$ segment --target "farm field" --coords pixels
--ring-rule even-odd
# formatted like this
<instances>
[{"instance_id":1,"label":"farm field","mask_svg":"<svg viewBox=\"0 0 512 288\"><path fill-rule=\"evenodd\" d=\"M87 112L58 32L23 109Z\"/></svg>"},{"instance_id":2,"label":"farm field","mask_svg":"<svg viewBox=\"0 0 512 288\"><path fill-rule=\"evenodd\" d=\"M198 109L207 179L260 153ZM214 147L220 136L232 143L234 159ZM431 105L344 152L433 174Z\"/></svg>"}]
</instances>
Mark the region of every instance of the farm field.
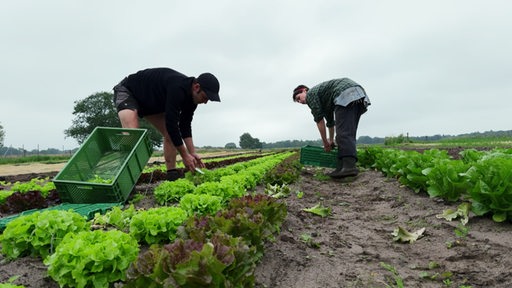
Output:
<instances>
[{"instance_id":1,"label":"farm field","mask_svg":"<svg viewBox=\"0 0 512 288\"><path fill-rule=\"evenodd\" d=\"M457 220L450 221L436 216L448 209L456 209L459 203L447 203L438 199L432 199L425 193L417 193L401 184L394 178L386 177L382 172L371 169L362 169L360 174L353 182L335 181L320 176L331 169L306 166L301 170L299 180L288 186L292 192L289 196L280 200L286 203L288 213L281 227L281 232L274 240L266 243L263 257L256 267L256 288L283 287L510 287L512 283L512 274L509 269L512 264L512 226L509 221L496 223L490 217L470 215L468 223L462 228ZM0 283L6 282L10 277L20 276L14 283L28 287L60 287L46 276L47 269L40 259L25 257L12 261L7 261L0 255ZM412 232L425 228L424 235L413 243L400 243L393 241L393 231L399 226ZM136 187L134 192L145 195L144 200L134 203L137 208L150 208L156 205L151 185L145 184ZM325 218L303 210L319 204L330 209L330 215ZM254 190L264 192L265 186L260 185ZM450 154L457 155L457 150L452 150Z\"/></svg>"},{"instance_id":2,"label":"farm field","mask_svg":"<svg viewBox=\"0 0 512 288\"><path fill-rule=\"evenodd\" d=\"M9 164L4 164L0 165L0 177L19 175L29 174L33 173L36 174L46 173L53 176L65 166L67 162L55 163L48 164L44 163L33 162L31 163ZM219 157L239 154L243 152L223 151L213 151L211 152L201 153L202 157L205 158ZM149 159L148 163L164 163L164 160L163 156L154 156ZM180 161L181 157L177 154L177 160Z\"/></svg>"}]
</instances>

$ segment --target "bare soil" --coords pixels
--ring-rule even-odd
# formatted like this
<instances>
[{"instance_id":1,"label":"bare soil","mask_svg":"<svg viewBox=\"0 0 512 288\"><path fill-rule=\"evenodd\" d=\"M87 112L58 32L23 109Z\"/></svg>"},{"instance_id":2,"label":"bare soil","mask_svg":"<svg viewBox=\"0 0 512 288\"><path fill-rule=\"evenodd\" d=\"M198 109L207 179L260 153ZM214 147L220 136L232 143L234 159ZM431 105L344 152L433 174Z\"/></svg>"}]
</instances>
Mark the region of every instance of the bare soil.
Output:
<instances>
[{"instance_id":1,"label":"bare soil","mask_svg":"<svg viewBox=\"0 0 512 288\"><path fill-rule=\"evenodd\" d=\"M291 196L282 200L287 203L288 215L275 241L267 243L264 256L255 271L257 288L272 287L445 287L512 287L512 225L508 223L494 223L491 218L471 216L466 228L467 235L457 236L455 231L460 222L456 220L450 222L435 216L450 208L455 209L458 204L449 204L430 198L424 193L416 193L406 187L402 187L397 180L384 177L380 172L367 170L351 181L322 180L317 174L330 171L323 168L305 167L298 182L290 185L293 192ZM20 276L14 283L28 287L59 287L56 283L46 276L46 268L40 259L26 257L9 262L0 256L0 283L6 282L10 277ZM424 236L413 243L400 243L393 241L392 231L399 226L411 231L426 228ZM325 218L303 211L319 203L332 209L331 215ZM148 195L138 205L145 208L155 204L151 197L151 186L136 187L136 191ZM304 192L302 197L297 197L296 192ZM265 190L261 185L258 190Z\"/></svg>"}]
</instances>

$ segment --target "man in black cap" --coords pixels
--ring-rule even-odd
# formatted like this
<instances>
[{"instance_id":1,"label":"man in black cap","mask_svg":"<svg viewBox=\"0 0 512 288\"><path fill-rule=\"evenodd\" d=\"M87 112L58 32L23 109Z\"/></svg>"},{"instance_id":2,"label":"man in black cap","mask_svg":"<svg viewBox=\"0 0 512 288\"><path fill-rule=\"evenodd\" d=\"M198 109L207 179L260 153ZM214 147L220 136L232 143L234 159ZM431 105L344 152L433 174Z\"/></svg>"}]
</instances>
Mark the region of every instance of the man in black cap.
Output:
<instances>
[{"instance_id":1,"label":"man in black cap","mask_svg":"<svg viewBox=\"0 0 512 288\"><path fill-rule=\"evenodd\" d=\"M203 73L196 78L187 76L169 68L152 68L142 70L128 76L113 88L114 92L114 102L123 128L139 128L139 122L138 117L143 117L153 125L164 137L164 156L167 169L167 180L174 181L180 177L176 167L176 157L179 152L185 167L192 172L197 167L204 168L204 164L195 150L192 138L191 124L197 105L202 103L206 104L209 100L220 102L219 92L220 84L216 77L210 73Z\"/></svg>"}]
</instances>

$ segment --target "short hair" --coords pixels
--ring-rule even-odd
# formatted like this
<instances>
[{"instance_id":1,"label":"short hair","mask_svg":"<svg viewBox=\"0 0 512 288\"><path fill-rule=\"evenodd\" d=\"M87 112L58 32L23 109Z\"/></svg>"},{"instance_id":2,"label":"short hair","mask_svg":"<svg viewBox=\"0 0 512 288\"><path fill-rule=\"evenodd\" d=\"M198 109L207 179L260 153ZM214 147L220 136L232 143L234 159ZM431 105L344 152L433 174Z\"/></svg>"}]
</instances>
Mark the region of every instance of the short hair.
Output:
<instances>
[{"instance_id":1,"label":"short hair","mask_svg":"<svg viewBox=\"0 0 512 288\"><path fill-rule=\"evenodd\" d=\"M302 93L304 90L307 91L310 89L305 85L301 85L303 84L299 85L293 90L293 93L292 97L293 101L295 101L295 97L296 95Z\"/></svg>"}]
</instances>

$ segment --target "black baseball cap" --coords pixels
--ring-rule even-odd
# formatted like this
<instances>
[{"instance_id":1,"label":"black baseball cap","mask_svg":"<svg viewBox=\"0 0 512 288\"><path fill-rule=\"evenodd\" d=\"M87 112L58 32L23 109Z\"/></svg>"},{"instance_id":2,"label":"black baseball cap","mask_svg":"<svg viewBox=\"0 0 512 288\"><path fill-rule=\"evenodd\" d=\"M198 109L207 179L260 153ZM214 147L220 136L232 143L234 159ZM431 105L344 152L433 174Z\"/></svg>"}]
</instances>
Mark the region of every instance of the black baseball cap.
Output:
<instances>
[{"instance_id":1,"label":"black baseball cap","mask_svg":"<svg viewBox=\"0 0 512 288\"><path fill-rule=\"evenodd\" d=\"M215 101L220 102L219 92L220 88L220 85L218 80L213 74L209 73L204 73L200 75L199 75L197 79L197 81L200 85L202 90L205 91L205 92L207 96L210 101Z\"/></svg>"}]
</instances>

